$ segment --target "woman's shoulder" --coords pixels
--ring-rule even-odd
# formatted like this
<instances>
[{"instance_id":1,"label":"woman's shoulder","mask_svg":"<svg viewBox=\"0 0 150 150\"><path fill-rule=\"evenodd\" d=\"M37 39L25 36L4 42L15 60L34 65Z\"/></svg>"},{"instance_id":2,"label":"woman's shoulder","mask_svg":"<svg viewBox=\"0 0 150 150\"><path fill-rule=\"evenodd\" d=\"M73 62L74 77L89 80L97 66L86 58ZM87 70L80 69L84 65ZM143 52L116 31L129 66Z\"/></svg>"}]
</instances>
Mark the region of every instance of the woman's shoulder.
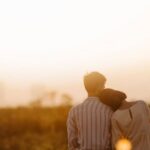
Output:
<instances>
[{"instance_id":1,"label":"woman's shoulder","mask_svg":"<svg viewBox=\"0 0 150 150\"><path fill-rule=\"evenodd\" d=\"M139 112L140 110L140 108L146 108L144 107L148 104L144 103L146 102L142 100L139 100L131 102L132 103L130 107L124 109L120 109L116 110L113 114L113 117L111 118L114 118L119 115L123 113L124 115L127 111L128 114L129 109L131 111L137 109Z\"/></svg>"},{"instance_id":2,"label":"woman's shoulder","mask_svg":"<svg viewBox=\"0 0 150 150\"><path fill-rule=\"evenodd\" d=\"M139 104L146 105L147 105L145 101L143 100L139 100L137 101Z\"/></svg>"},{"instance_id":3,"label":"woman's shoulder","mask_svg":"<svg viewBox=\"0 0 150 150\"><path fill-rule=\"evenodd\" d=\"M144 108L148 106L146 102L142 100L138 100L136 104L137 106L144 107Z\"/></svg>"},{"instance_id":4,"label":"woman's shoulder","mask_svg":"<svg viewBox=\"0 0 150 150\"><path fill-rule=\"evenodd\" d=\"M131 110L139 106L140 105L141 106L142 105L146 105L146 103L142 100L138 100L134 101L131 101L127 103L124 107L120 107L117 111L125 111L130 109Z\"/></svg>"},{"instance_id":5,"label":"woman's shoulder","mask_svg":"<svg viewBox=\"0 0 150 150\"><path fill-rule=\"evenodd\" d=\"M150 108L148 104L144 101L140 100L139 103L140 107L144 109L149 113L150 112Z\"/></svg>"}]
</instances>

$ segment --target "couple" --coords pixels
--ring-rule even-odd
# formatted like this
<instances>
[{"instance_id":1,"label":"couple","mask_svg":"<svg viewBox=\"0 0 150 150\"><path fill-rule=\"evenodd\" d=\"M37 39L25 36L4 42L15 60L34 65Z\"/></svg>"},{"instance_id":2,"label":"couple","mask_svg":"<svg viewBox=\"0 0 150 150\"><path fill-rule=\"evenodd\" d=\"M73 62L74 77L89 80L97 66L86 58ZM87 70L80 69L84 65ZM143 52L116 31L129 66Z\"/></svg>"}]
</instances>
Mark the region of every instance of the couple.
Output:
<instances>
[{"instance_id":1,"label":"couple","mask_svg":"<svg viewBox=\"0 0 150 150\"><path fill-rule=\"evenodd\" d=\"M84 85L86 90L88 94L88 98L82 103L72 108L69 113L67 122L68 140L68 144L69 150L114 150L117 142L122 138L128 139L132 145L132 150L150 150L150 112L149 108L143 101L127 102L126 99L127 98L126 94L120 91L115 90L111 89L105 89L105 85L106 79L101 73L96 72L92 72L84 77Z\"/></svg>"}]
</instances>

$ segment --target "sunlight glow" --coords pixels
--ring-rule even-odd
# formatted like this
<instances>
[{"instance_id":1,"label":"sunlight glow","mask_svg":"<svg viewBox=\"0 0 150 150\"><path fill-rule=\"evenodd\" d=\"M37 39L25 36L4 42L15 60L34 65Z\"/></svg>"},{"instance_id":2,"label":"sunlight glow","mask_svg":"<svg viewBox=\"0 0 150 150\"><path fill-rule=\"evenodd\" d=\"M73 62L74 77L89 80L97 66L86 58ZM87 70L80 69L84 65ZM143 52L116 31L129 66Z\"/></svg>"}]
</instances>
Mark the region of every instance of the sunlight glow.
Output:
<instances>
[{"instance_id":1,"label":"sunlight glow","mask_svg":"<svg viewBox=\"0 0 150 150\"><path fill-rule=\"evenodd\" d=\"M116 145L116 150L131 150L132 149L132 145L130 141L126 139L122 139L118 141Z\"/></svg>"},{"instance_id":2,"label":"sunlight glow","mask_svg":"<svg viewBox=\"0 0 150 150\"><path fill-rule=\"evenodd\" d=\"M75 95L80 91L83 93L83 88L81 87L83 74L95 70L102 72L109 78L108 85L129 92L129 97L150 98L149 91L150 87L149 82L150 69L150 41L149 43L150 35L150 0L128 0L124 1L116 0L93 0L95 1L87 0L28 0L24 1L16 0L8 0L6 1L0 1L0 81L6 82L16 88L17 84L22 87L36 82L50 86L53 88L70 91ZM75 98L79 100L85 96L81 94L82 96Z\"/></svg>"}]
</instances>

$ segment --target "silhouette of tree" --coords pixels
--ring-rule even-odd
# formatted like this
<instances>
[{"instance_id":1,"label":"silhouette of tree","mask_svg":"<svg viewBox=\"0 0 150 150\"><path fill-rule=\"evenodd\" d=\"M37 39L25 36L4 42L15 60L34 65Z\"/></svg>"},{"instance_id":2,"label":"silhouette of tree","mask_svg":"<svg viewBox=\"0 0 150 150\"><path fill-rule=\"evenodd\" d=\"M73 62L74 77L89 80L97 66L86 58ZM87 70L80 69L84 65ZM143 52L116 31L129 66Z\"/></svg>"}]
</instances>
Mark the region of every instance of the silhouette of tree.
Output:
<instances>
[{"instance_id":1,"label":"silhouette of tree","mask_svg":"<svg viewBox=\"0 0 150 150\"><path fill-rule=\"evenodd\" d=\"M47 106L51 106L60 105L58 104L65 106L72 105L73 98L72 100L72 98L69 94L65 93L64 93L60 95L57 94L59 93L55 90L51 90L53 91L48 90L45 85L37 84L36 84L32 86L31 89L32 99L35 101L33 101L28 105L31 107L38 107ZM59 102L60 100L60 104ZM60 99L57 99L58 98Z\"/></svg>"},{"instance_id":2,"label":"silhouette of tree","mask_svg":"<svg viewBox=\"0 0 150 150\"><path fill-rule=\"evenodd\" d=\"M52 92L48 92L47 94L50 100L54 100L56 98L57 92L55 91L50 91Z\"/></svg>"},{"instance_id":3,"label":"silhouette of tree","mask_svg":"<svg viewBox=\"0 0 150 150\"><path fill-rule=\"evenodd\" d=\"M68 106L68 105L72 105L73 98L68 94L64 93L66 94L62 94L61 97L61 105Z\"/></svg>"},{"instance_id":4,"label":"silhouette of tree","mask_svg":"<svg viewBox=\"0 0 150 150\"><path fill-rule=\"evenodd\" d=\"M50 91L47 93L47 97L51 105L55 105L57 93L56 91Z\"/></svg>"},{"instance_id":5,"label":"silhouette of tree","mask_svg":"<svg viewBox=\"0 0 150 150\"><path fill-rule=\"evenodd\" d=\"M29 104L30 107L34 108L38 108L42 107L42 100L40 99L36 99L38 100L31 101Z\"/></svg>"},{"instance_id":6,"label":"silhouette of tree","mask_svg":"<svg viewBox=\"0 0 150 150\"><path fill-rule=\"evenodd\" d=\"M3 82L0 82L0 100L4 100L5 96L5 86Z\"/></svg>"},{"instance_id":7,"label":"silhouette of tree","mask_svg":"<svg viewBox=\"0 0 150 150\"><path fill-rule=\"evenodd\" d=\"M40 84L36 84L32 86L31 89L31 94L33 97L33 99L38 99L44 97L47 91L47 89L45 85Z\"/></svg>"}]
</instances>

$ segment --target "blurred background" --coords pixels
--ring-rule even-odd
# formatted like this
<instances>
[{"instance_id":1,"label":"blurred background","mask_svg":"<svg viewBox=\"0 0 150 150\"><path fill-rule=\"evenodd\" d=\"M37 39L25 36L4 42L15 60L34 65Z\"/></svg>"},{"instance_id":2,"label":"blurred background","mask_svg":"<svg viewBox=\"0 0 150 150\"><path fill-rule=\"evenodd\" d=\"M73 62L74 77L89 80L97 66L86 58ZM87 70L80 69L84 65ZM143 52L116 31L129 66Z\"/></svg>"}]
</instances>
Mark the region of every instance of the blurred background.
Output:
<instances>
[{"instance_id":1,"label":"blurred background","mask_svg":"<svg viewBox=\"0 0 150 150\"><path fill-rule=\"evenodd\" d=\"M107 87L114 88L126 92L129 100L136 100L141 99L150 104L150 42L149 44L150 36L150 0L128 0L124 1L116 0L113 1L109 0L101 1L103 0L54 0L56 1L48 0L7 0L5 1L0 1L0 108L0 149L17 150L26 150L67 149L66 128L66 119L68 111L72 105L75 105L83 101L87 96L83 86L82 80L84 75L92 71L98 71L104 74L107 78Z\"/></svg>"}]
</instances>

